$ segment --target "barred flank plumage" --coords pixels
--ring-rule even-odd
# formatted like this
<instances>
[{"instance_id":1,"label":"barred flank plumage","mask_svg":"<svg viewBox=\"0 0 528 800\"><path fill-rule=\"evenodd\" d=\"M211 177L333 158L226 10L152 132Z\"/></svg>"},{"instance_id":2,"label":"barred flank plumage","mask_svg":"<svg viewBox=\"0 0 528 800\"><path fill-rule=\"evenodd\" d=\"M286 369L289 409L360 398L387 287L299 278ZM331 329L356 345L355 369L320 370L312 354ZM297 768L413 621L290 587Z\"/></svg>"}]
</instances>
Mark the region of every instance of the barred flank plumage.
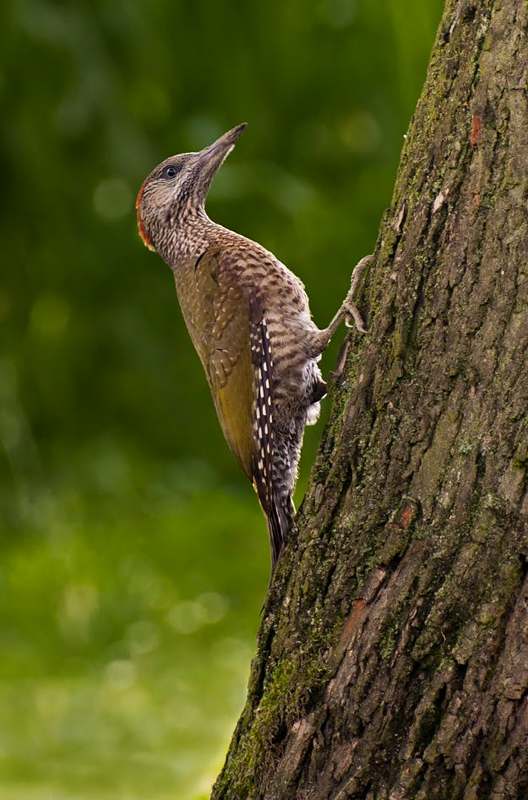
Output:
<instances>
[{"instance_id":1,"label":"barred flank plumage","mask_svg":"<svg viewBox=\"0 0 528 800\"><path fill-rule=\"evenodd\" d=\"M272 570L275 565L292 523L291 506L291 498L289 494L285 495L276 479L275 460L280 442L276 442L273 414L274 402L272 377L274 372L273 360L267 322L257 301L250 301L250 344L254 373L253 408L254 420L253 427L254 451L252 460L253 482L261 506L267 520L272 558Z\"/></svg>"}]
</instances>

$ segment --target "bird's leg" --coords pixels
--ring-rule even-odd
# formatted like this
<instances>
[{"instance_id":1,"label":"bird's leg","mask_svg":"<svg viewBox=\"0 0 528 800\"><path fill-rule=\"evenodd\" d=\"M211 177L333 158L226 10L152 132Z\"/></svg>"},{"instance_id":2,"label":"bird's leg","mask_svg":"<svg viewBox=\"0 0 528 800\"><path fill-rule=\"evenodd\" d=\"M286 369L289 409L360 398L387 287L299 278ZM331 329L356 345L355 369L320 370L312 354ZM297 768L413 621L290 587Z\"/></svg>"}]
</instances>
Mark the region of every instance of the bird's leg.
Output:
<instances>
[{"instance_id":1,"label":"bird's leg","mask_svg":"<svg viewBox=\"0 0 528 800\"><path fill-rule=\"evenodd\" d=\"M340 308L328 326L328 327L318 332L314 338L314 356L323 352L327 347L339 324L344 320L346 325L350 328L354 324L358 331L366 333L363 320L359 311L354 302L354 298L361 275L366 266L373 260L374 255L368 255L361 259L354 269L352 275L350 288L345 299Z\"/></svg>"}]
</instances>

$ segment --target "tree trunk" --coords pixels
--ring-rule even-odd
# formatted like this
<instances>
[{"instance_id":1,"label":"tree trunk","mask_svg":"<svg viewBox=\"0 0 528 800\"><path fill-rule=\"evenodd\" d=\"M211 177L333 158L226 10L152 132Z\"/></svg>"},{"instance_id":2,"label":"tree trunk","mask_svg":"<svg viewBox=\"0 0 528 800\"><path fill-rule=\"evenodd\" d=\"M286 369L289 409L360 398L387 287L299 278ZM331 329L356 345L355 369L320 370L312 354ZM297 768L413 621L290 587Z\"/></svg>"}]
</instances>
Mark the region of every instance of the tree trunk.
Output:
<instances>
[{"instance_id":1,"label":"tree trunk","mask_svg":"<svg viewBox=\"0 0 528 800\"><path fill-rule=\"evenodd\" d=\"M332 415L298 520L298 537L288 545L266 604L246 705L212 796L217 800L317 800L431 798L528 798L528 320L528 3L524 0L448 0L425 84L405 145L392 203L382 222L375 265L367 276L362 301L369 318L369 336L352 333L341 376L335 378Z\"/></svg>"}]
</instances>

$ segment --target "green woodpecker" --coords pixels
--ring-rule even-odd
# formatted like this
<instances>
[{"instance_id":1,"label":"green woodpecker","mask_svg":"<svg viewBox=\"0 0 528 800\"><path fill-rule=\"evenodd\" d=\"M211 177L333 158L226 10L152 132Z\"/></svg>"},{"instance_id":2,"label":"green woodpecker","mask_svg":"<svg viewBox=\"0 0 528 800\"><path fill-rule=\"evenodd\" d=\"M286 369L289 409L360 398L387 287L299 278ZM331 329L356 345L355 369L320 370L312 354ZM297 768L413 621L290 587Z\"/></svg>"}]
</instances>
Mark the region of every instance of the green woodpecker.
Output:
<instances>
[{"instance_id":1,"label":"green woodpecker","mask_svg":"<svg viewBox=\"0 0 528 800\"><path fill-rule=\"evenodd\" d=\"M237 461L254 486L268 524L273 569L290 530L294 514L293 496L305 425L315 423L319 414L319 402L327 390L317 363L341 321L353 322L364 333L363 321L354 303L355 290L361 271L370 257L363 258L354 270L350 292L328 327L320 331L312 320L304 284L271 253L261 245L212 221L205 212L205 202L212 179L246 125L241 123L202 151L171 156L156 167L144 181L137 198L138 228L145 246L159 253L173 272L179 302L189 333L203 365L224 436Z\"/></svg>"}]
</instances>

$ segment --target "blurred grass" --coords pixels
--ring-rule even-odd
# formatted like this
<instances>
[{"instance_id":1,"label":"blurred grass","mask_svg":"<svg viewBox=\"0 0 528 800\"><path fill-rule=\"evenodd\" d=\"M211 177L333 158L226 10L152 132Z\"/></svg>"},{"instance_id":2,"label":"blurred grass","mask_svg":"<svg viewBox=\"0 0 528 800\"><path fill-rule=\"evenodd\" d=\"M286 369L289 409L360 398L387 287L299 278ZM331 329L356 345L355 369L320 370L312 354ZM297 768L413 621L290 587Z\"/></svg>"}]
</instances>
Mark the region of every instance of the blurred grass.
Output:
<instances>
[{"instance_id":1,"label":"blurred grass","mask_svg":"<svg viewBox=\"0 0 528 800\"><path fill-rule=\"evenodd\" d=\"M305 280L316 321L326 325L344 296L353 264L373 247L381 214L389 202L400 148L422 81L442 3L417 0L323 0L310 4L292 0L253 4L190 2L12 0L4 4L0 40L0 141L2 256L0 276L0 588L0 800L193 799L207 797L241 708L269 569L268 543L257 503L223 443L201 370L178 312L170 271L141 245L135 231L134 196L148 170L171 152L200 148L234 124L246 119L250 125L215 182L208 207L211 217L267 245ZM298 495L300 500L322 425L308 431ZM322 363L331 370L339 344L338 337Z\"/></svg>"},{"instance_id":2,"label":"blurred grass","mask_svg":"<svg viewBox=\"0 0 528 800\"><path fill-rule=\"evenodd\" d=\"M2 660L0 668L0 750L1 798L167 797L168 789L177 787L177 797L194 798L207 789L221 765L223 751L244 698L249 663L267 577L267 546L253 501L236 487L217 484L199 463L139 465L128 455L129 482L116 493L80 494L72 485L33 498L32 520L10 534L3 548L0 601ZM115 464L120 455L110 450L99 454L99 463ZM148 490L138 488L137 477Z\"/></svg>"}]
</instances>

